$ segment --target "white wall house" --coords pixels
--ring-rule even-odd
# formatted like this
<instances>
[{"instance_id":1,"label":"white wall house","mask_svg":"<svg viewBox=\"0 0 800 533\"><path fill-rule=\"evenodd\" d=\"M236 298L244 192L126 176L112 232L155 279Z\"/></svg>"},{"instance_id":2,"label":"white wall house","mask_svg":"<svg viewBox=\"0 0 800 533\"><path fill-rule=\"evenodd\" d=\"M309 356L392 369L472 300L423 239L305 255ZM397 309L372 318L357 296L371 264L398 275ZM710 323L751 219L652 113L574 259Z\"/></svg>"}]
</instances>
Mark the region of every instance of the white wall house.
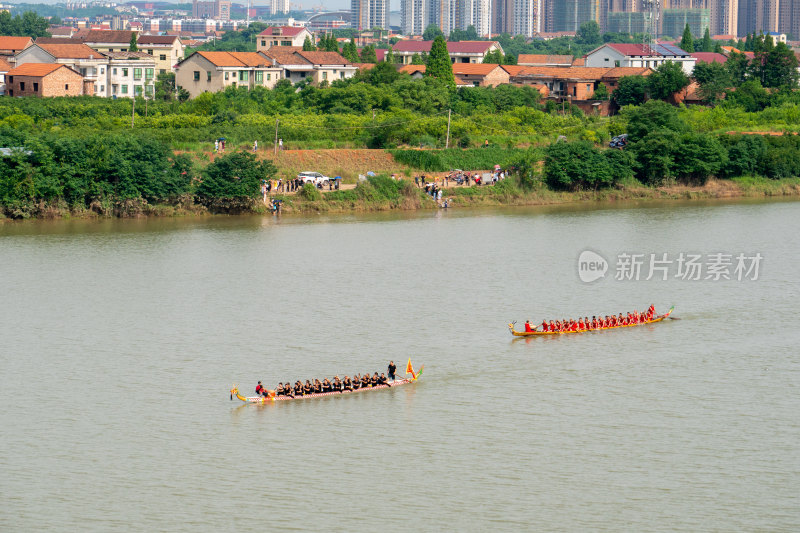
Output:
<instances>
[{"instance_id":1,"label":"white wall house","mask_svg":"<svg viewBox=\"0 0 800 533\"><path fill-rule=\"evenodd\" d=\"M641 67L655 69L666 61L670 61L680 64L686 75L691 75L696 63L696 59L686 52L675 46L659 44L652 47L641 44L627 44L607 43L586 54L585 66L597 68L630 67Z\"/></svg>"}]
</instances>

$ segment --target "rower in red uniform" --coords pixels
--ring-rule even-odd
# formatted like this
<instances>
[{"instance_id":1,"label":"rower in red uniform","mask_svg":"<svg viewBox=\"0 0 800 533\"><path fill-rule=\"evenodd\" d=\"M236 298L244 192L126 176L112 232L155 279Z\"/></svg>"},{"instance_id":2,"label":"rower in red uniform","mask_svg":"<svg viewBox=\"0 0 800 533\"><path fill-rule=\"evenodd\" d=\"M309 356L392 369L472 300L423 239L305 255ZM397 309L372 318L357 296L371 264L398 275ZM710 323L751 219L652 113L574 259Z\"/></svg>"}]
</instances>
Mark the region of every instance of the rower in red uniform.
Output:
<instances>
[{"instance_id":1,"label":"rower in red uniform","mask_svg":"<svg viewBox=\"0 0 800 533\"><path fill-rule=\"evenodd\" d=\"M578 328L579 330L583 330L585 329L585 325L582 318L579 318L578 323Z\"/></svg>"},{"instance_id":2,"label":"rower in red uniform","mask_svg":"<svg viewBox=\"0 0 800 533\"><path fill-rule=\"evenodd\" d=\"M528 320L526 320L525 327L525 332L533 332L534 330L531 326L530 321Z\"/></svg>"},{"instance_id":3,"label":"rower in red uniform","mask_svg":"<svg viewBox=\"0 0 800 533\"><path fill-rule=\"evenodd\" d=\"M548 325L546 320L543 320L542 325L542 331L545 332L549 331Z\"/></svg>"},{"instance_id":4,"label":"rower in red uniform","mask_svg":"<svg viewBox=\"0 0 800 533\"><path fill-rule=\"evenodd\" d=\"M555 332L557 329L555 322L551 320L548 327L548 331L553 332Z\"/></svg>"},{"instance_id":5,"label":"rower in red uniform","mask_svg":"<svg viewBox=\"0 0 800 533\"><path fill-rule=\"evenodd\" d=\"M255 390L255 394L260 397L262 394L266 395L266 391L262 385L262 381L258 381L258 383Z\"/></svg>"}]
</instances>

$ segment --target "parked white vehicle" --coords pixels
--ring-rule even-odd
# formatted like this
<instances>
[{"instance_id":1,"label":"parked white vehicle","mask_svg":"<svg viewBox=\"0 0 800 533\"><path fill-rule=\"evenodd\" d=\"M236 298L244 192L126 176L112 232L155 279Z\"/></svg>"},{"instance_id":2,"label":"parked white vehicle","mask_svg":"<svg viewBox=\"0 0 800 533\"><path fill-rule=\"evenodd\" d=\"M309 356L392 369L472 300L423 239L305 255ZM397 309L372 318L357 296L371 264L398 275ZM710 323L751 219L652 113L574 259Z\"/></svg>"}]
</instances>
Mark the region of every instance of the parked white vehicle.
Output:
<instances>
[{"instance_id":1,"label":"parked white vehicle","mask_svg":"<svg viewBox=\"0 0 800 533\"><path fill-rule=\"evenodd\" d=\"M297 177L303 181L303 183L311 183L315 185L318 185L326 183L331 179L318 172L307 171L299 173Z\"/></svg>"}]
</instances>

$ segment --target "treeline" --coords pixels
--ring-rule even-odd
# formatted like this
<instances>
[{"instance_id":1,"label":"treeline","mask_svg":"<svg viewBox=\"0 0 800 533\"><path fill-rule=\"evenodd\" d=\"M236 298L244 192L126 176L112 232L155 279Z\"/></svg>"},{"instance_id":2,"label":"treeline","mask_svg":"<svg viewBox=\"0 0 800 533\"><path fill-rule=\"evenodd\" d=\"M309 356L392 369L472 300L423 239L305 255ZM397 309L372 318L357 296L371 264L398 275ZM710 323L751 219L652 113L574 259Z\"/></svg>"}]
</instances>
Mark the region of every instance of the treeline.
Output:
<instances>
[{"instance_id":1,"label":"treeline","mask_svg":"<svg viewBox=\"0 0 800 533\"><path fill-rule=\"evenodd\" d=\"M0 141L9 151L0 158L0 214L8 217L21 218L40 216L54 209L81 211L90 209L102 214L123 214L130 209L139 209L146 204L171 203L198 203L212 208L216 211L235 212L251 209L261 180L273 176L276 170L269 161L256 161L255 155L241 152L219 157L202 169L197 169L192 158L187 155L173 153L168 146L148 134L132 133L93 134L83 138L69 138L53 134L27 135L17 132L10 134L7 130L0 133Z\"/></svg>"},{"instance_id":2,"label":"treeline","mask_svg":"<svg viewBox=\"0 0 800 533\"><path fill-rule=\"evenodd\" d=\"M800 136L794 134L777 136L712 134L693 131L675 107L663 102L652 100L639 107L626 108L623 112L627 121L628 143L624 149L600 150L591 143L583 141L554 143L545 149L543 180L550 188L557 190L594 190L630 183L633 178L645 185L658 186L673 183L702 186L711 177L727 179L745 176L758 176L774 179L800 176ZM520 168L531 169L530 162L522 162Z\"/></svg>"}]
</instances>

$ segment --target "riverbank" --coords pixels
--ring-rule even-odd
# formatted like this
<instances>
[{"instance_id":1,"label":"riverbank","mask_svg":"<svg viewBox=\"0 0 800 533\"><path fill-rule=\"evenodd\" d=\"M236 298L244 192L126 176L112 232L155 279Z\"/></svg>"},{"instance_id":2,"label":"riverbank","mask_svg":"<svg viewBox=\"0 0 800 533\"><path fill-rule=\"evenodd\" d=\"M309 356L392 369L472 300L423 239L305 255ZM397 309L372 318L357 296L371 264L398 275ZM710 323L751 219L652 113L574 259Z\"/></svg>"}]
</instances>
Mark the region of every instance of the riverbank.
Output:
<instances>
[{"instance_id":1,"label":"riverbank","mask_svg":"<svg viewBox=\"0 0 800 533\"><path fill-rule=\"evenodd\" d=\"M739 178L732 180L711 180L702 187L676 185L654 188L637 185L594 191L560 192L550 190L543 186L530 191L521 190L511 178L493 185L475 186L451 186L444 188L443 193L451 208L554 205L576 203L610 203L628 201L701 200L729 200L739 198L800 197L800 178L773 180L761 178ZM274 195L270 199L281 201L281 214L336 213L350 213L401 210L439 209L439 204L407 178L396 181L381 177L355 186L350 185L338 191L302 190L296 194ZM178 217L224 214L269 214L272 210L258 198L246 204L239 204L236 209L216 209L195 203L191 197L185 196L170 204L150 204L143 199L118 202L93 203L88 209L75 210L62 203L53 205L42 203L31 218L39 219ZM17 219L0 215L0 222L9 222Z\"/></svg>"}]
</instances>

